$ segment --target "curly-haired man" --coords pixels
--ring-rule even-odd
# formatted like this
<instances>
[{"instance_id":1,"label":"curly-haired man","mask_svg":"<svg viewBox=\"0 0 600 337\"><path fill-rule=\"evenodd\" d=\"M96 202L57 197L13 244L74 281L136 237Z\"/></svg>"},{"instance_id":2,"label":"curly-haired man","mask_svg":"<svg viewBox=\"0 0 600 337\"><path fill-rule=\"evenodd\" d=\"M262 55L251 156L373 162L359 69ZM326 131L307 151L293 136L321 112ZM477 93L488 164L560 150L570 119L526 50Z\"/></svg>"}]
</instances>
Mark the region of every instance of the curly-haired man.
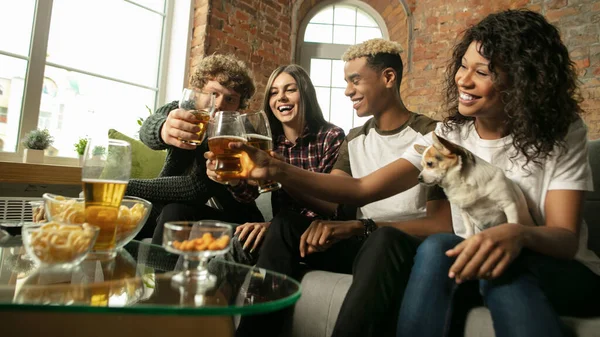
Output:
<instances>
[{"instance_id":1,"label":"curly-haired man","mask_svg":"<svg viewBox=\"0 0 600 337\"><path fill-rule=\"evenodd\" d=\"M203 155L209 149L206 140L199 145L192 145L184 140L198 140L198 121L190 111L178 108L178 102L174 101L160 108L145 121L140 131L140 138L144 144L155 150L167 149L167 157L163 168L158 178L152 179L131 179L125 194L146 198L153 203L153 217L157 216L155 230L152 220L146 224L140 236L149 236L154 230L153 243L162 242L162 231L164 223L169 221L186 220L216 219L236 223L244 223L248 221L263 221L263 217L254 202L240 203L233 198L225 185L214 182L206 176L206 164ZM190 80L191 87L215 94L215 110L238 110L245 107L256 90L250 70L245 63L233 56L216 54L202 58ZM215 198L221 206L221 211L210 207L205 204L211 198Z\"/></svg>"}]
</instances>

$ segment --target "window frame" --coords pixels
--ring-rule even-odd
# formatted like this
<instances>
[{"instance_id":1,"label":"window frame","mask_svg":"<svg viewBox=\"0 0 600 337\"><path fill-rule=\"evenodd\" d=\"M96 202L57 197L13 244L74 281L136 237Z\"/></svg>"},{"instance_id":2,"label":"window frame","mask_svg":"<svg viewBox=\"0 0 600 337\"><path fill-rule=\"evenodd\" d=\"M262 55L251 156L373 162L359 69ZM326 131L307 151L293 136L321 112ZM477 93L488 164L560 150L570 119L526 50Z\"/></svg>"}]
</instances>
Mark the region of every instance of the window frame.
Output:
<instances>
[{"instance_id":1,"label":"window frame","mask_svg":"<svg viewBox=\"0 0 600 337\"><path fill-rule=\"evenodd\" d=\"M11 57L27 61L24 84L25 84L21 105L21 118L19 126L19 139L27 133L37 128L39 117L44 76L46 65L125 84L152 90L156 92L153 111L170 100L178 99L189 71L190 46L193 27L194 2L190 0L166 0L164 13L155 10L130 0L123 1L153 12L163 16L163 24L157 81L155 87L151 87L53 63L46 61L46 55L50 30L51 17L54 0L36 0L34 11L29 55L24 56L0 50L0 55ZM0 162L21 162L24 154L24 146L18 140L16 152L0 152ZM79 166L78 158L46 156L43 164L73 166Z\"/></svg>"},{"instance_id":2,"label":"window frame","mask_svg":"<svg viewBox=\"0 0 600 337\"><path fill-rule=\"evenodd\" d=\"M353 6L363 11L375 21L381 31L383 39L389 40L389 31L382 16L374 9L369 5L361 1L355 0L327 0L315 5L306 15L299 26L296 42L295 58L296 62L302 66L310 75L311 71L311 58L339 60L345 51L353 45L306 42L304 40L307 27L313 17L322 10L331 6Z\"/></svg>"},{"instance_id":3,"label":"window frame","mask_svg":"<svg viewBox=\"0 0 600 337\"><path fill-rule=\"evenodd\" d=\"M333 44L310 42L304 42L306 29L312 18L323 9L330 6L337 5L343 6L344 5L357 7L372 17L379 27L382 33L382 38L389 40L389 34L388 29L382 16L370 6L362 1L354 0L327 0L316 5L308 12L298 28L298 33L296 43L296 53L295 57L299 64L310 73L310 57L320 58L341 59L341 55L352 45Z\"/></svg>"}]
</instances>

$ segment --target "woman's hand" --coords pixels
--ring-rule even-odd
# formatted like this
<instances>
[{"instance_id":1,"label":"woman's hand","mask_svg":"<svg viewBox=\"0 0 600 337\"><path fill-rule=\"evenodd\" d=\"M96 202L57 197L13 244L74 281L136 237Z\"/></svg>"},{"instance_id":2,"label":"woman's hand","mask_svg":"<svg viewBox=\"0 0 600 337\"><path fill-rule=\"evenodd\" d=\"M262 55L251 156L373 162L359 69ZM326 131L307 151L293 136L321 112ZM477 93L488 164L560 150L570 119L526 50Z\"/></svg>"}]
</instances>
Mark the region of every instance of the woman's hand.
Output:
<instances>
[{"instance_id":1,"label":"woman's hand","mask_svg":"<svg viewBox=\"0 0 600 337\"><path fill-rule=\"evenodd\" d=\"M252 245L250 252L253 253L260 244L270 225L270 222L264 222L260 223L246 223L237 227L235 232L236 236L239 232L238 240L243 243L244 241L243 248L245 250Z\"/></svg>"},{"instance_id":2,"label":"woman's hand","mask_svg":"<svg viewBox=\"0 0 600 337\"><path fill-rule=\"evenodd\" d=\"M261 180L269 180L273 179L277 171L277 164L279 160L273 157L274 153L271 150L271 154L241 142L233 142L228 144L231 149L240 149L248 154L242 157L243 162L242 165L245 169L248 179Z\"/></svg>"},{"instance_id":3,"label":"woman's hand","mask_svg":"<svg viewBox=\"0 0 600 337\"><path fill-rule=\"evenodd\" d=\"M518 224L509 224L507 223L487 229L465 240L453 248L447 251L446 255L450 257L457 257L455 262L450 268L448 277L455 278L457 283L461 283L462 281L477 278L492 279L500 276L509 265L520 253L523 246L523 237L524 233L523 226Z\"/></svg>"},{"instance_id":4,"label":"woman's hand","mask_svg":"<svg viewBox=\"0 0 600 337\"><path fill-rule=\"evenodd\" d=\"M164 124L162 125L160 133L162 140L167 144L183 149L193 150L196 149L196 145L187 144L182 142L182 140L199 140L198 136L196 133L200 131L198 124L200 122L190 111L182 109L175 109L170 111Z\"/></svg>"},{"instance_id":5,"label":"woman's hand","mask_svg":"<svg viewBox=\"0 0 600 337\"><path fill-rule=\"evenodd\" d=\"M206 164L206 174L208 178L218 183L225 185L236 186L239 182L239 180L229 180L225 181L221 179L215 171L216 167L216 157L213 152L207 150L204 154L205 159L207 159Z\"/></svg>"}]
</instances>

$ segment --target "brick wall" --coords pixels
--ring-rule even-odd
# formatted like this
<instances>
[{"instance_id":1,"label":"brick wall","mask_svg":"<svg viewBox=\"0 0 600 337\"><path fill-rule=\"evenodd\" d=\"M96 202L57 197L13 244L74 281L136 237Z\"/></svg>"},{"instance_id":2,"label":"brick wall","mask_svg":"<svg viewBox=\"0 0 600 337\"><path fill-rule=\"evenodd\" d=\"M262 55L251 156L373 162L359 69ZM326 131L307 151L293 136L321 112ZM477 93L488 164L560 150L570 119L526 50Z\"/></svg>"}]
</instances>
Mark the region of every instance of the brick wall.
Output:
<instances>
[{"instance_id":1,"label":"brick wall","mask_svg":"<svg viewBox=\"0 0 600 337\"><path fill-rule=\"evenodd\" d=\"M277 66L290 63L291 59L291 4L289 0L195 0L194 26L191 50L190 71L192 73L199 57L216 53L231 53L247 63L252 69L257 86L257 93L251 101L249 110L261 108L265 85L271 73Z\"/></svg>"},{"instance_id":2,"label":"brick wall","mask_svg":"<svg viewBox=\"0 0 600 337\"><path fill-rule=\"evenodd\" d=\"M433 116L440 117L442 98L440 94L445 67L452 48L460 32L470 25L477 22L489 13L510 8L529 8L541 13L558 27L579 71L586 121L590 129L590 138L600 138L600 3L594 0L455 0L451 1L437 0L364 0L384 17L391 40L400 42L404 48L405 75L401 89L402 95L409 108ZM250 64L255 74L259 90L251 107L259 107L266 82L270 73L276 66L289 63L292 58L292 37L297 32L292 32L292 27L298 27L310 9L322 1L318 0L196 0L194 36L192 42L192 53L191 68L194 69L194 57L212 52L232 52Z\"/></svg>"},{"instance_id":3,"label":"brick wall","mask_svg":"<svg viewBox=\"0 0 600 337\"><path fill-rule=\"evenodd\" d=\"M450 50L457 38L457 33L469 25L477 22L491 12L512 8L528 8L541 13L551 22L557 26L578 68L581 82L582 95L584 99L583 106L586 111L584 117L590 129L590 139L600 138L600 4L592 0L554 0L550 1L534 0L498 0L494 2L480 0L456 0L451 2L436 0L419 0L413 12L413 67L407 77L409 88L402 94L411 109L439 117L441 97L439 94L445 65L450 55Z\"/></svg>"}]
</instances>

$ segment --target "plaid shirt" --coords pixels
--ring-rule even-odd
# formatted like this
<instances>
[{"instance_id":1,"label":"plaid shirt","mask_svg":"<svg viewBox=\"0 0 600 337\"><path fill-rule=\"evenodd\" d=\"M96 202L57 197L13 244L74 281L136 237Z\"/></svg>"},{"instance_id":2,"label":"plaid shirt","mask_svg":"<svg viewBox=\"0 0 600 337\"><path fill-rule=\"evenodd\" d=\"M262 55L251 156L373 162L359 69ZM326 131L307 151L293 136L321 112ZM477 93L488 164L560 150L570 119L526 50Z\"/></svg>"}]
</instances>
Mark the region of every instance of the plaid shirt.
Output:
<instances>
[{"instance_id":1,"label":"plaid shirt","mask_svg":"<svg viewBox=\"0 0 600 337\"><path fill-rule=\"evenodd\" d=\"M307 125L302 135L298 137L295 144L288 140L284 135L280 135L277 140L274 151L283 157L287 163L313 172L328 173L332 170L334 164L338 156L338 152L345 137L344 131L338 127L333 125L324 126L316 132L310 130ZM317 218L318 214L302 206L282 189L272 193L273 215L284 209L296 211L305 216L311 218ZM235 199L242 202L250 202L256 199L258 196L257 188L248 184L244 181L234 187L229 187Z\"/></svg>"}]
</instances>

